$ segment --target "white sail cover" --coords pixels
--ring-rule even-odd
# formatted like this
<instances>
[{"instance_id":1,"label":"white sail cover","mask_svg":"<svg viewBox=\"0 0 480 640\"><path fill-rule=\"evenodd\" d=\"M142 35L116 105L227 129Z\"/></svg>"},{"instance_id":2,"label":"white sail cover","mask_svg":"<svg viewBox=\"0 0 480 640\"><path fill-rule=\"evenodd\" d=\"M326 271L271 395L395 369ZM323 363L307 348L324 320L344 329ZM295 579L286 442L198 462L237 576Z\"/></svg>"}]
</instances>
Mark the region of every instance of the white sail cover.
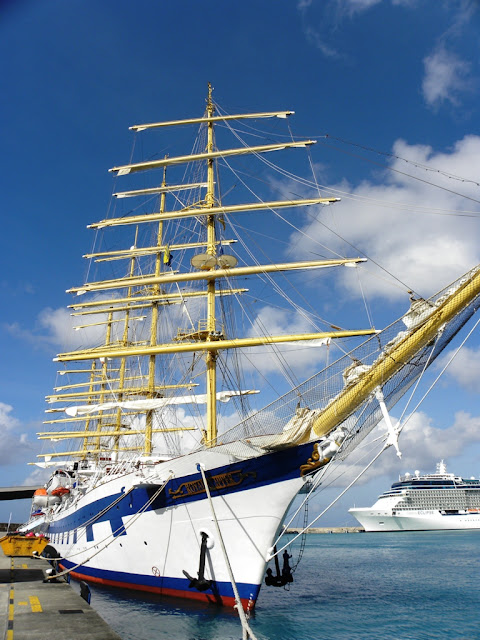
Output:
<instances>
[{"instance_id":1,"label":"white sail cover","mask_svg":"<svg viewBox=\"0 0 480 640\"><path fill-rule=\"evenodd\" d=\"M150 399L111 402L98 404L93 404L68 407L64 409L65 413L72 417L87 415L101 411L119 408L129 410L136 410L140 411L161 409L165 406L187 404L206 404L207 400L207 394L189 394L189 395ZM259 393L257 390L234 390L230 391L224 391L216 393L216 399L221 402L225 403L229 401L231 397Z\"/></svg>"}]
</instances>

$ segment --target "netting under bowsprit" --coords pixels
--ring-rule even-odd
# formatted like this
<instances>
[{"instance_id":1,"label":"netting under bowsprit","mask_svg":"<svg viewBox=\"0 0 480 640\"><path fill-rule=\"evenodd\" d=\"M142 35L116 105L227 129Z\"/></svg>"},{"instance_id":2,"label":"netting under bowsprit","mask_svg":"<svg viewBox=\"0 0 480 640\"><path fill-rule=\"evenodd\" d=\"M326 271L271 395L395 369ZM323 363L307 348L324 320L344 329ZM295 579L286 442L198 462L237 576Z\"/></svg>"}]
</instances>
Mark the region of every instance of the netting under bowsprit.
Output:
<instances>
[{"instance_id":1,"label":"netting under bowsprit","mask_svg":"<svg viewBox=\"0 0 480 640\"><path fill-rule=\"evenodd\" d=\"M480 293L473 289L479 286L474 277L478 268L452 285L427 300L414 300L409 312L379 333L371 337L356 348L274 402L248 417L220 437L223 444L260 436L281 436L300 408L307 408L320 416L338 405L339 421L332 429L341 425L348 435L342 448L343 453L347 452L381 420L382 414L378 403L371 392L365 397L360 397L357 405L351 401L352 393L346 394L345 389L352 389L375 368L387 407L392 407L420 375L438 356L476 311L480 304ZM396 354L395 346L422 329L433 315L461 289L469 294L469 301L445 323L436 330L434 336L419 342L405 362L396 362L393 372L389 362L390 354ZM348 408L342 407L346 395L350 398Z\"/></svg>"}]
</instances>

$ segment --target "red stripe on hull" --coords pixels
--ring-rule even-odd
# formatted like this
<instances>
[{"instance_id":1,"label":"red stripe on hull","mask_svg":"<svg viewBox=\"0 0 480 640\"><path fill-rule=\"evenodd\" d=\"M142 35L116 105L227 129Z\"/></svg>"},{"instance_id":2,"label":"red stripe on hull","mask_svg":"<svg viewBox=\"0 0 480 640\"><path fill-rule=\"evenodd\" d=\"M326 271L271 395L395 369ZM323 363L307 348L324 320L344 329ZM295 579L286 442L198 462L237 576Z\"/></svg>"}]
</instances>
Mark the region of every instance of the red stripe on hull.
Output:
<instances>
[{"instance_id":1,"label":"red stripe on hull","mask_svg":"<svg viewBox=\"0 0 480 640\"><path fill-rule=\"evenodd\" d=\"M234 597L228 596L217 596L203 592L179 590L169 588L155 587L151 587L144 585L135 584L89 576L72 570L69 574L75 579L93 583L138 591L153 593L164 596L174 597L205 602L211 604L234 607L236 603ZM245 599L240 600L245 611L249 610L251 611L254 605L251 600Z\"/></svg>"}]
</instances>

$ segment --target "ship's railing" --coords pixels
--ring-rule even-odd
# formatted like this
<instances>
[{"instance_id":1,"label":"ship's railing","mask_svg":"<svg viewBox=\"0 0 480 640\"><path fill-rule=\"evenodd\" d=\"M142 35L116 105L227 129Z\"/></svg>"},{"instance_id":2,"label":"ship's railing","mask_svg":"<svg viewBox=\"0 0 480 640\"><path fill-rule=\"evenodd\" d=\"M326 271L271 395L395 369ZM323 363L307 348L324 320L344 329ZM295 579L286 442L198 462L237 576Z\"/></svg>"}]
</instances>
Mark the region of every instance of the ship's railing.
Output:
<instances>
[{"instance_id":1,"label":"ship's railing","mask_svg":"<svg viewBox=\"0 0 480 640\"><path fill-rule=\"evenodd\" d=\"M399 481L402 482L416 480L451 480L459 482L462 482L462 478L454 476L454 473L449 473L445 474L428 474L416 475L408 474L399 477Z\"/></svg>"}]
</instances>

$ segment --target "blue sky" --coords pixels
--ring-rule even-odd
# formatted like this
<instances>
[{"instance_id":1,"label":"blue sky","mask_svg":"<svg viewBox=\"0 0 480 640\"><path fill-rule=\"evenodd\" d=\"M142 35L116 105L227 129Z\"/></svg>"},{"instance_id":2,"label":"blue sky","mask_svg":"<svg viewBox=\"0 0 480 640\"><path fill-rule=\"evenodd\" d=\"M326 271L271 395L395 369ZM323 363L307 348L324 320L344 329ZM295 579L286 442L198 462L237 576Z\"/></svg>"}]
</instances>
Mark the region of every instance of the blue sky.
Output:
<instances>
[{"instance_id":1,"label":"blue sky","mask_svg":"<svg viewBox=\"0 0 480 640\"><path fill-rule=\"evenodd\" d=\"M477 1L407 0L310 0L178 1L6 0L0 10L0 56L2 67L1 133L2 145L2 220L0 348L0 486L34 482L33 467L25 466L38 452L35 435L43 420L44 396L52 390L56 368L51 359L67 342L63 310L70 301L64 290L80 282L86 270L80 256L92 246L87 224L103 217L112 190L108 168L128 159L130 124L202 115L207 82L214 84L216 101L230 112L294 109L293 132L319 139L314 156L320 182L354 195L341 202L351 242L419 292L428 295L479 262L480 160L479 115L480 78L479 47L480 5ZM389 451L363 485L331 516L338 522L348 521L344 510L354 502L368 504L401 471L432 470L437 458L446 457L451 470L468 475L480 475L480 426L478 337L473 335L465 351L404 433L404 461L400 464ZM385 308L384 324L394 319L399 292L372 278L368 291L377 308ZM360 196L380 201L410 203L404 217L387 218L382 208L360 203ZM27 516L27 503L0 503L0 520ZM322 231L311 227L308 231L322 238Z\"/></svg>"}]
</instances>

